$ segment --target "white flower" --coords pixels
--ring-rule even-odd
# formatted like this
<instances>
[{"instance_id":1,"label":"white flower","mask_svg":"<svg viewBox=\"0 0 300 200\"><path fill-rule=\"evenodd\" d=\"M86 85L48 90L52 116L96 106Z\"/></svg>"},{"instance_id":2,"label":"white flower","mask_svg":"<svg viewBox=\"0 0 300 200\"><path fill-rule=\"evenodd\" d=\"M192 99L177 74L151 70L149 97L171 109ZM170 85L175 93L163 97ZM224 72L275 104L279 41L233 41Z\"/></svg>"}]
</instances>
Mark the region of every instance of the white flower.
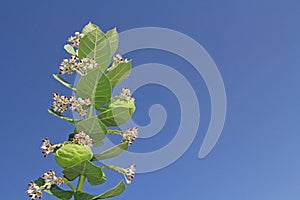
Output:
<instances>
[{"instance_id":1,"label":"white flower","mask_svg":"<svg viewBox=\"0 0 300 200\"><path fill-rule=\"evenodd\" d=\"M79 97L77 100L74 96L70 96L69 98L65 96L61 96L57 93L54 93L53 96L54 101L51 108L53 111L61 115L64 112L68 110L68 107L71 111L75 111L79 113L81 115L79 116L85 117L87 114L88 107L90 106L92 102L91 101L89 98L83 99Z\"/></svg>"},{"instance_id":2,"label":"white flower","mask_svg":"<svg viewBox=\"0 0 300 200\"><path fill-rule=\"evenodd\" d=\"M60 72L60 74L72 74L74 70L76 70L78 67L78 61L76 57L75 56L71 56L70 59L64 59L61 63L59 68Z\"/></svg>"},{"instance_id":3,"label":"white flower","mask_svg":"<svg viewBox=\"0 0 300 200\"><path fill-rule=\"evenodd\" d=\"M44 179L45 183L52 182L57 180L57 177L55 176L55 172L52 170L49 171L43 174L42 179Z\"/></svg>"},{"instance_id":4,"label":"white flower","mask_svg":"<svg viewBox=\"0 0 300 200\"><path fill-rule=\"evenodd\" d=\"M90 102L92 101L88 98L85 99L85 104L86 106L90 106L92 102Z\"/></svg>"},{"instance_id":5,"label":"white flower","mask_svg":"<svg viewBox=\"0 0 300 200\"><path fill-rule=\"evenodd\" d=\"M59 186L65 183L65 179L62 177L57 177L55 176L55 172L52 170L49 171L43 174L42 179L44 180L44 184L41 186L36 185L33 181L28 184L28 189L26 190L26 194L32 199L30 200L34 200L38 198L41 199L42 197L42 190L50 190L52 186L53 185L55 184Z\"/></svg>"},{"instance_id":6,"label":"white flower","mask_svg":"<svg viewBox=\"0 0 300 200\"><path fill-rule=\"evenodd\" d=\"M122 141L123 142L129 141L127 142L129 142L129 146L130 145L135 141L138 136L138 128L136 127L131 128L133 129L128 129L124 132L126 133L123 133L122 138L123 136Z\"/></svg>"},{"instance_id":7,"label":"white flower","mask_svg":"<svg viewBox=\"0 0 300 200\"><path fill-rule=\"evenodd\" d=\"M113 60L117 63L123 62L127 63L128 61L127 57L126 59L123 59L123 58L120 54L116 54L113 59L115 59Z\"/></svg>"},{"instance_id":8,"label":"white flower","mask_svg":"<svg viewBox=\"0 0 300 200\"><path fill-rule=\"evenodd\" d=\"M78 99L78 103L81 105L85 105L85 101L83 99L79 97Z\"/></svg>"},{"instance_id":9,"label":"white flower","mask_svg":"<svg viewBox=\"0 0 300 200\"><path fill-rule=\"evenodd\" d=\"M44 157L47 157L49 154L54 152L55 150L56 149L62 146L62 144L51 144L50 140L46 138L42 140L43 144L42 142L41 148L42 152L44 155Z\"/></svg>"},{"instance_id":10,"label":"white flower","mask_svg":"<svg viewBox=\"0 0 300 200\"><path fill-rule=\"evenodd\" d=\"M126 88L122 88L121 93L121 97L124 99L129 101L133 101L134 103L135 99L131 97L131 91L130 90Z\"/></svg>"},{"instance_id":11,"label":"white flower","mask_svg":"<svg viewBox=\"0 0 300 200\"><path fill-rule=\"evenodd\" d=\"M74 36L70 36L68 39L68 43L69 41L73 47L74 46L78 47L81 39L82 39L84 35L78 32L77 33L76 31Z\"/></svg>"},{"instance_id":12,"label":"white flower","mask_svg":"<svg viewBox=\"0 0 300 200\"><path fill-rule=\"evenodd\" d=\"M85 73L86 73L91 70L95 68L98 68L99 66L97 62L96 63L95 59L87 57L83 57L85 58L82 58L79 62L77 66L79 68Z\"/></svg>"},{"instance_id":13,"label":"white flower","mask_svg":"<svg viewBox=\"0 0 300 200\"><path fill-rule=\"evenodd\" d=\"M32 199L30 200L34 200L38 198L41 199L42 197L42 192L39 186L37 186L32 180L32 182L28 184L28 188L26 192L26 194Z\"/></svg>"},{"instance_id":14,"label":"white flower","mask_svg":"<svg viewBox=\"0 0 300 200\"><path fill-rule=\"evenodd\" d=\"M74 70L75 71L83 75L84 75L89 71L95 68L98 68L99 66L97 62L93 58L85 57L80 60L75 56L71 56L70 59L64 59L61 63L59 67L60 72L58 73L63 74L72 74Z\"/></svg>"},{"instance_id":15,"label":"white flower","mask_svg":"<svg viewBox=\"0 0 300 200\"><path fill-rule=\"evenodd\" d=\"M43 142L41 148L42 152L44 155L44 157L47 157L51 152L52 154L55 148L55 146L51 144L49 138L48 140L47 138L41 141Z\"/></svg>"},{"instance_id":16,"label":"white flower","mask_svg":"<svg viewBox=\"0 0 300 200\"><path fill-rule=\"evenodd\" d=\"M89 98L83 99L79 97L77 100L76 98L72 96L72 97L69 98L70 107L69 107L71 111L75 111L79 113L79 115L83 117L87 115L87 112L88 108L91 104L91 100Z\"/></svg>"},{"instance_id":17,"label":"white flower","mask_svg":"<svg viewBox=\"0 0 300 200\"><path fill-rule=\"evenodd\" d=\"M129 167L131 168L124 169L124 174L125 172L124 176L127 184L131 184L132 179L134 178L136 169L136 165L134 164L133 164Z\"/></svg>"},{"instance_id":18,"label":"white flower","mask_svg":"<svg viewBox=\"0 0 300 200\"><path fill-rule=\"evenodd\" d=\"M72 140L72 143L76 144L85 145L90 145L88 146L92 147L93 140L90 137L85 131L80 131L79 133L75 134Z\"/></svg>"},{"instance_id":19,"label":"white flower","mask_svg":"<svg viewBox=\"0 0 300 200\"><path fill-rule=\"evenodd\" d=\"M68 98L65 96L61 96L57 93L54 93L52 96L54 101L52 105L52 109L53 111L59 113L57 114L62 114L64 112L68 109L68 104L70 103L69 98Z\"/></svg>"}]
</instances>

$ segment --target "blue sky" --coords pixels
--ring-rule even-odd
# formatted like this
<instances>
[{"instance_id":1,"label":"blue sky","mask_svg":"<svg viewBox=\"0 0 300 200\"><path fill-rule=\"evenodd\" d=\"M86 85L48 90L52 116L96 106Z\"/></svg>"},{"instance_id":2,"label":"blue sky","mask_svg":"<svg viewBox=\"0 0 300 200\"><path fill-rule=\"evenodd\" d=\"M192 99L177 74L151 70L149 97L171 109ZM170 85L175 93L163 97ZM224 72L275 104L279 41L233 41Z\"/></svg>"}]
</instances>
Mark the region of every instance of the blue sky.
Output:
<instances>
[{"instance_id":1,"label":"blue sky","mask_svg":"<svg viewBox=\"0 0 300 200\"><path fill-rule=\"evenodd\" d=\"M209 122L210 114L210 102L207 89L201 77L196 77L188 63L172 54L166 52L151 50L133 52L127 55L134 60L133 65L154 62L166 64L178 70L188 78L196 91L201 105L201 124L196 139L188 150L177 162L166 168L155 172L137 175L133 182L123 195L114 199L162 199L217 200L221 199L242 200L281 200L286 199L295 200L300 198L300 130L299 121L300 105L299 79L300 49L300 2L296 0L263 0L245 1L241 0L215 1L192 0L180 1L101 1L13 1L3 1L0 9L1 57L2 78L0 79L1 91L1 150L3 158L1 163L2 181L2 199L27 199L25 192L27 183L49 169L59 170L52 158L43 159L39 147L44 137L54 138L58 141L63 140L72 129L70 125L53 117L46 112L51 102L51 93L57 91L64 93L69 92L53 80L51 74L56 73L61 59L67 56L62 47L67 37L90 21L97 23L104 31L116 26L120 32L128 29L147 26L164 27L179 31L193 38L203 46L215 61L223 78L226 89L228 109L226 121L221 138L209 156L202 160L198 160L198 152ZM157 135L149 139L138 140L132 150L143 152L163 147L172 137L178 127L178 104L174 96L165 88L154 86L146 86L135 93L138 109L134 119L143 126L150 121L146 114L150 104L159 103L165 105L170 116L164 129ZM108 188L123 177L108 172L108 177L115 179L102 188ZM100 188L90 190L96 194L104 190ZM45 195L44 199L54 199Z\"/></svg>"}]
</instances>

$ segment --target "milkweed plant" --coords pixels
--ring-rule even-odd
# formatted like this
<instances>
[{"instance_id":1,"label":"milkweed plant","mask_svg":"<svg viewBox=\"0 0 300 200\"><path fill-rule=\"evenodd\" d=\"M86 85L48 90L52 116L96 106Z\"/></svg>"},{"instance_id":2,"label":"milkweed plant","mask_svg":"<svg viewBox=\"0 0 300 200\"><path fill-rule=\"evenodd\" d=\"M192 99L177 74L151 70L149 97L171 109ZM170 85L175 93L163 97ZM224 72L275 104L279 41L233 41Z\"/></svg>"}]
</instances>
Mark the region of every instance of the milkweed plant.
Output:
<instances>
[{"instance_id":1,"label":"milkweed plant","mask_svg":"<svg viewBox=\"0 0 300 200\"><path fill-rule=\"evenodd\" d=\"M58 143L52 143L49 138L42 139L41 152L46 159L52 153L56 162L63 169L61 178L52 170L46 172L39 178L29 183L26 193L32 200L41 199L44 191L45 192L59 199L66 200L74 198L74 200L94 200L114 197L120 195L126 189L126 184L130 184L135 174L135 165L133 164L128 168L124 168L116 166L96 165L95 161L103 160L118 156L132 144L136 139L138 135L138 128L134 127L126 130L120 130L119 126L127 122L131 117L135 110L135 99L131 97L131 93L129 89L125 88L121 89L117 96L112 96L113 89L129 75L131 68L131 60L123 59L121 55L115 53L118 47L119 37L115 28L104 33L96 24L89 23L83 28L81 32L75 32L75 35L68 38L68 43L63 48L70 54L70 58L63 59L59 67L59 73L53 75L54 79L71 90L73 95L69 97L58 93L53 93L53 103L48 112L61 119L74 125L74 132L66 136L66 141ZM113 170L124 175L124 180L120 181L115 187L98 195L90 194L82 191L85 183L89 183L92 186L97 186L106 182L106 177L103 171L104 170ZM99 153L93 153L93 148L102 146L104 138L109 134L113 134L120 138L120 143ZM79 78L76 84L73 85L66 81L63 77L75 73L77 74ZM71 114L79 117L70 117Z\"/></svg>"}]
</instances>

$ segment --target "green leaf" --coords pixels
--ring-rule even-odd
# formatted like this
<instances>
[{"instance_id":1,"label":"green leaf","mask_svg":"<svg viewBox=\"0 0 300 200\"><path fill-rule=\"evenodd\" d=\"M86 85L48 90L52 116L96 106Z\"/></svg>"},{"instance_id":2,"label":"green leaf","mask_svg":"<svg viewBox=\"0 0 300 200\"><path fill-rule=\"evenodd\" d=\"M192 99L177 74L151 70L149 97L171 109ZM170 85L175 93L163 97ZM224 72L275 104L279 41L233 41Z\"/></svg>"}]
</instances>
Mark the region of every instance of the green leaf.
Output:
<instances>
[{"instance_id":1,"label":"green leaf","mask_svg":"<svg viewBox=\"0 0 300 200\"><path fill-rule=\"evenodd\" d=\"M69 134L69 136L68 136L68 141L72 141L76 133L75 133L75 130L74 133ZM76 130L76 129L75 129Z\"/></svg>"},{"instance_id":2,"label":"green leaf","mask_svg":"<svg viewBox=\"0 0 300 200\"><path fill-rule=\"evenodd\" d=\"M116 29L116 28L109 30L106 34L107 37L109 41L111 52L111 56L113 56L116 51L118 47L119 39L118 33Z\"/></svg>"},{"instance_id":3,"label":"green leaf","mask_svg":"<svg viewBox=\"0 0 300 200\"><path fill-rule=\"evenodd\" d=\"M106 127L96 116L82 120L77 123L76 124L76 128L77 132L82 131L83 131L87 132L89 136L93 139L93 146L97 147L98 146L102 146L103 144L102 140L105 138L107 131Z\"/></svg>"},{"instance_id":4,"label":"green leaf","mask_svg":"<svg viewBox=\"0 0 300 200\"><path fill-rule=\"evenodd\" d=\"M33 182L35 183L35 184L40 187L44 185L45 183L44 179L40 178L39 178Z\"/></svg>"},{"instance_id":5,"label":"green leaf","mask_svg":"<svg viewBox=\"0 0 300 200\"><path fill-rule=\"evenodd\" d=\"M66 44L65 46L64 44L64 49L70 54L76 56L76 53L72 45L68 44Z\"/></svg>"},{"instance_id":6,"label":"green leaf","mask_svg":"<svg viewBox=\"0 0 300 200\"><path fill-rule=\"evenodd\" d=\"M112 147L98 154L95 154L92 160L92 161L103 160L115 157L119 155L125 150L127 150L129 146L129 142L124 142L120 144Z\"/></svg>"},{"instance_id":7,"label":"green leaf","mask_svg":"<svg viewBox=\"0 0 300 200\"><path fill-rule=\"evenodd\" d=\"M50 109L48 109L48 111L51 115L52 114L57 117L64 120L73 124L75 123L75 120L61 115L57 113Z\"/></svg>"},{"instance_id":8,"label":"green leaf","mask_svg":"<svg viewBox=\"0 0 300 200\"><path fill-rule=\"evenodd\" d=\"M101 199L109 198L117 196L123 193L126 188L126 186L122 180L118 185L102 194L97 196L93 198L92 199L92 200Z\"/></svg>"},{"instance_id":9,"label":"green leaf","mask_svg":"<svg viewBox=\"0 0 300 200\"><path fill-rule=\"evenodd\" d=\"M121 194L125 191L126 187L126 186L122 180L118 185L102 194L97 196L82 192L79 192L79 191L74 194L74 200L93 200L109 198L117 196Z\"/></svg>"},{"instance_id":10,"label":"green leaf","mask_svg":"<svg viewBox=\"0 0 300 200\"><path fill-rule=\"evenodd\" d=\"M90 22L82 29L82 33L85 34L86 34L96 29L100 30L101 31L99 27L96 25Z\"/></svg>"},{"instance_id":11,"label":"green leaf","mask_svg":"<svg viewBox=\"0 0 300 200\"><path fill-rule=\"evenodd\" d=\"M135 110L135 107L134 102L129 100L130 101L119 99L118 99L109 104L107 108L104 111L100 113L99 118L106 126L117 126L121 125L125 123L130 119L133 114Z\"/></svg>"},{"instance_id":12,"label":"green leaf","mask_svg":"<svg viewBox=\"0 0 300 200\"><path fill-rule=\"evenodd\" d=\"M90 71L85 76L80 79L77 85L76 93L78 97L85 98L90 98L93 104L94 103L96 107L96 108L100 108L104 105L110 100L111 96L111 89L110 82L106 75L102 73L100 69L97 68Z\"/></svg>"},{"instance_id":13,"label":"green leaf","mask_svg":"<svg viewBox=\"0 0 300 200\"><path fill-rule=\"evenodd\" d=\"M129 62L121 62L119 63L111 69L107 75L108 79L109 78L111 85L112 89L113 88L125 79L129 75L132 65L131 61L127 61Z\"/></svg>"},{"instance_id":14,"label":"green leaf","mask_svg":"<svg viewBox=\"0 0 300 200\"><path fill-rule=\"evenodd\" d=\"M79 176L82 175L86 176L88 181L92 186L101 184L105 182L106 180L106 178L103 172L102 171L101 167L99 167L93 164L89 161L84 161L74 166L67 168L63 170L63 173L67 179L72 181L73 180Z\"/></svg>"},{"instance_id":15,"label":"green leaf","mask_svg":"<svg viewBox=\"0 0 300 200\"><path fill-rule=\"evenodd\" d=\"M78 47L78 55L79 59L83 59L81 58L86 57L94 58L95 60L99 65L101 70L104 72L107 68L110 62L111 56L111 52L110 45L109 41L104 33L98 29L94 29L83 36Z\"/></svg>"},{"instance_id":16,"label":"green leaf","mask_svg":"<svg viewBox=\"0 0 300 200\"><path fill-rule=\"evenodd\" d=\"M73 192L71 191L66 191L60 188L56 185L52 185L50 190L46 190L44 191L51 195L56 197L62 200L70 200L72 198L73 194Z\"/></svg>"},{"instance_id":17,"label":"green leaf","mask_svg":"<svg viewBox=\"0 0 300 200\"><path fill-rule=\"evenodd\" d=\"M112 91L111 85L109 80L107 76L103 74L100 78L97 84L95 94L95 107L96 109L100 109L111 99Z\"/></svg>"},{"instance_id":18,"label":"green leaf","mask_svg":"<svg viewBox=\"0 0 300 200\"><path fill-rule=\"evenodd\" d=\"M95 196L96 195L87 194L89 193L79 192L79 191L75 193L74 196L74 200L92 200Z\"/></svg>"}]
</instances>

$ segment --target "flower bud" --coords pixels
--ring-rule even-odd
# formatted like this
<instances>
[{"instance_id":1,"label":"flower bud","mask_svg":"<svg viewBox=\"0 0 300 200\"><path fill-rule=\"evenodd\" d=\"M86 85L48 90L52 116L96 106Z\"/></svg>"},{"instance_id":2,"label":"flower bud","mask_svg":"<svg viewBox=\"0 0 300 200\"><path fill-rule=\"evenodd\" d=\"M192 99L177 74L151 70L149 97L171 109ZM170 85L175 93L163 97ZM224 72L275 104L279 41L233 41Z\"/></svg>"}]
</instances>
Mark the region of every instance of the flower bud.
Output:
<instances>
[{"instance_id":1,"label":"flower bud","mask_svg":"<svg viewBox=\"0 0 300 200\"><path fill-rule=\"evenodd\" d=\"M87 160L91 160L93 156L93 154L90 147L88 145L70 144L66 144L55 152L55 159L58 165L59 165L64 168L67 168L75 165L83 161Z\"/></svg>"}]
</instances>

